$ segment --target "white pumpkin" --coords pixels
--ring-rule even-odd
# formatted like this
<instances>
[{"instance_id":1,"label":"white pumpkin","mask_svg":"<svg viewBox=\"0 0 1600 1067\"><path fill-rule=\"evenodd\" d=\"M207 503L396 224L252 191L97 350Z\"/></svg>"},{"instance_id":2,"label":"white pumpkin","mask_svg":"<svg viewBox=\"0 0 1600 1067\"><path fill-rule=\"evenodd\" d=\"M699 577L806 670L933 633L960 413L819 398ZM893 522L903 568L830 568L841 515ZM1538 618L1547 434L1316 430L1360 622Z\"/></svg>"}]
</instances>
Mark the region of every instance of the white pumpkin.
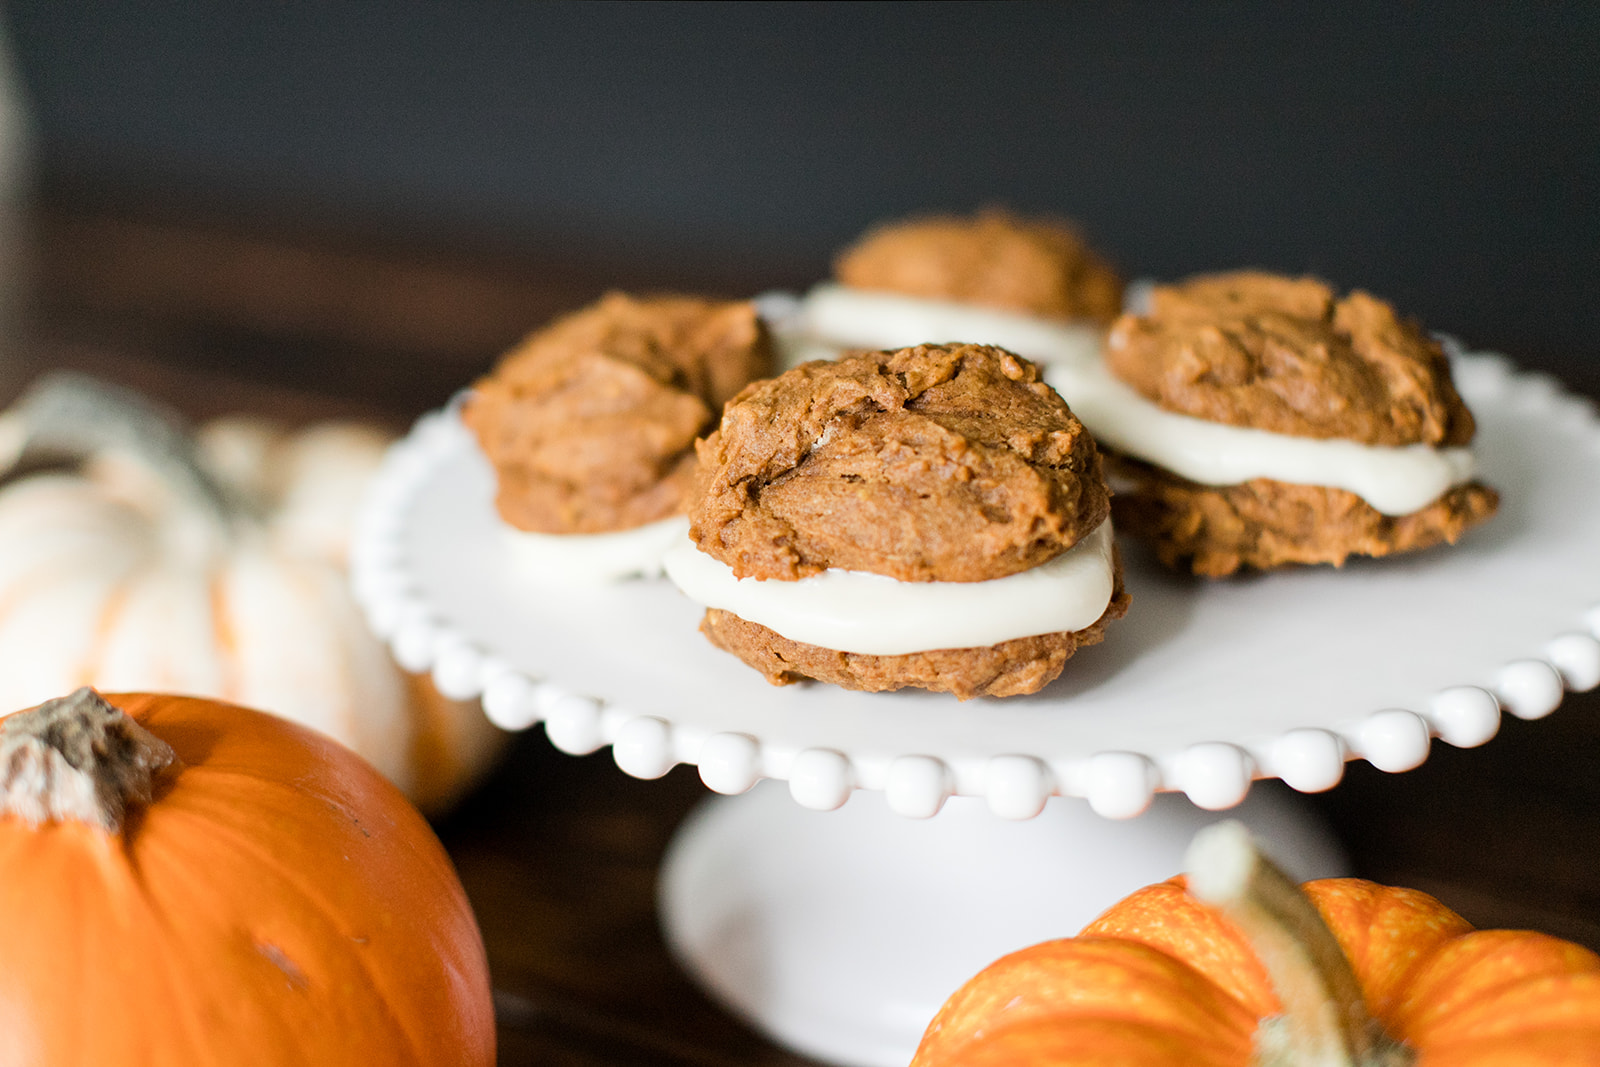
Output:
<instances>
[{"instance_id":1,"label":"white pumpkin","mask_svg":"<svg viewBox=\"0 0 1600 1067\"><path fill-rule=\"evenodd\" d=\"M345 568L350 531L363 490L389 441L368 426L334 422L294 433L259 419L218 420L190 440L153 408L126 393L77 377L45 382L0 419L0 447L18 456L46 453L79 461L73 472L26 474L0 489L0 707L27 707L85 684L105 690L175 692L219 698L273 712L330 734L364 756L427 811L447 804L490 761L502 737L473 704L446 700L423 677L404 674L367 628L349 593Z\"/></svg>"}]
</instances>

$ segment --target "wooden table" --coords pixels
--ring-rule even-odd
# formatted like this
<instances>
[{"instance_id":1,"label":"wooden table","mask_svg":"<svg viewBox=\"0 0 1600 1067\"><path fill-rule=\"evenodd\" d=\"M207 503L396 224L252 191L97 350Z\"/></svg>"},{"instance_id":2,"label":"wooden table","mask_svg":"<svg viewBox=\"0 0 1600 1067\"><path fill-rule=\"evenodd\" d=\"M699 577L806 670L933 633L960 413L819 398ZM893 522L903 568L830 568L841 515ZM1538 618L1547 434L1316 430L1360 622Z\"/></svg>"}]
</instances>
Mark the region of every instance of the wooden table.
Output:
<instances>
[{"instance_id":1,"label":"wooden table","mask_svg":"<svg viewBox=\"0 0 1600 1067\"><path fill-rule=\"evenodd\" d=\"M483 258L431 255L209 219L95 210L73 202L48 204L37 219L34 297L0 379L6 397L45 366L79 367L145 389L195 417L245 409L299 421L336 414L364 414L400 427L488 367L499 349L555 312L584 302L606 286L599 277ZM656 867L675 826L706 792L690 767L650 783L627 778L603 753L579 759L561 755L536 731L517 737L494 775L438 826L474 903L490 953L504 1064L799 1064L808 1062L771 1045L708 1001L673 964L656 925ZM1339 788L1309 800L1333 825L1361 876L1431 891L1480 926L1534 927L1600 949L1600 694L1574 695L1549 719L1531 724L1507 718L1499 737L1480 750L1454 750L1439 742L1425 766L1401 776L1353 763Z\"/></svg>"}]
</instances>

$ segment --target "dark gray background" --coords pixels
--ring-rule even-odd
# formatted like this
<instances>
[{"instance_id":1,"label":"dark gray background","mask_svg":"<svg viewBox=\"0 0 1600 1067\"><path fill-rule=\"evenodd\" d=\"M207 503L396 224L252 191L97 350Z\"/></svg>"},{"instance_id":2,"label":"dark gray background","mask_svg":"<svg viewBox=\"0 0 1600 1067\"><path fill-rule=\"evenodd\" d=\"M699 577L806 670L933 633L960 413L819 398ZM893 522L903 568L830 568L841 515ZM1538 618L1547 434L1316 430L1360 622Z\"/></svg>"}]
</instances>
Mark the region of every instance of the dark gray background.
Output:
<instances>
[{"instance_id":1,"label":"dark gray background","mask_svg":"<svg viewBox=\"0 0 1600 1067\"><path fill-rule=\"evenodd\" d=\"M1600 4L853 4L200 4L21 0L6 15L33 107L46 177L145 189L309 224L595 265L645 263L686 284L758 286L801 281L825 273L830 253L871 221L908 212L996 204L1072 215L1125 271L1162 277L1247 265L1314 273L1384 295L1426 322L1590 383L1600 378Z\"/></svg>"}]
</instances>

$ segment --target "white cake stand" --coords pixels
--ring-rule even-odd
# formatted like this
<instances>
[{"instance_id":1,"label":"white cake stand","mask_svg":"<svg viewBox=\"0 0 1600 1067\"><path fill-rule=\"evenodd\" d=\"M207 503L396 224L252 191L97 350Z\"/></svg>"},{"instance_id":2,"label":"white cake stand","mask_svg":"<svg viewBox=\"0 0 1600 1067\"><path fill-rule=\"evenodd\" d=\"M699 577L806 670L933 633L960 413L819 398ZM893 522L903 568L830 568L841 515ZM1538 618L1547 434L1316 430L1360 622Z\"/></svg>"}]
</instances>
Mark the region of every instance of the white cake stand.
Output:
<instances>
[{"instance_id":1,"label":"white cake stand","mask_svg":"<svg viewBox=\"0 0 1600 1067\"><path fill-rule=\"evenodd\" d=\"M1048 936L1067 936L1126 891L1174 872L1187 837L1214 811L1236 806L1301 877L1338 872L1339 852L1281 789L1249 791L1253 779L1276 778L1303 792L1334 787L1351 757L1397 772L1423 763L1433 736L1466 747L1493 737L1502 709L1531 720L1551 713L1564 693L1600 684L1600 431L1591 404L1491 356L1459 360L1456 381L1478 418L1482 478L1502 491L1501 514L1456 546L1403 557L1209 583L1169 576L1124 545L1133 607L1102 644L1079 653L1058 682L1033 697L965 702L932 693L858 694L816 684L776 688L698 635L699 610L660 578L580 589L540 586L515 575L492 504L493 476L451 410L427 416L391 453L373 489L353 554L355 590L373 625L408 669L428 669L449 696L482 695L491 719L514 730L542 721L553 744L575 755L609 745L622 770L646 779L691 762L718 797L682 829L664 865L662 911L669 942L707 987L786 1045L839 1063L904 1064L930 1014L957 984L995 956Z\"/></svg>"}]
</instances>

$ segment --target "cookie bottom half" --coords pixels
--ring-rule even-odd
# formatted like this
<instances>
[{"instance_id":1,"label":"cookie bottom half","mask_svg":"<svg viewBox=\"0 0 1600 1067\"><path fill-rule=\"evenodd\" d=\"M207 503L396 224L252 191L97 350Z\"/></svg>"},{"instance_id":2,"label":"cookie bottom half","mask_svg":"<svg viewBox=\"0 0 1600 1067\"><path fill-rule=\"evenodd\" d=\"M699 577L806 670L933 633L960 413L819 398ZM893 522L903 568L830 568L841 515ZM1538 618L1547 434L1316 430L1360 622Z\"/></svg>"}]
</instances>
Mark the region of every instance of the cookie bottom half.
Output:
<instances>
[{"instance_id":1,"label":"cookie bottom half","mask_svg":"<svg viewBox=\"0 0 1600 1067\"><path fill-rule=\"evenodd\" d=\"M1498 506L1498 492L1476 481L1454 487L1418 511L1398 516L1385 515L1348 490L1259 479L1220 488L1197 484L1140 461L1105 454L1107 477L1116 488L1112 512L1118 531L1150 542L1164 565L1208 577L1224 577L1242 569L1267 570L1295 564L1341 564L1352 555L1379 557L1457 541L1464 531L1492 517Z\"/></svg>"},{"instance_id":2,"label":"cookie bottom half","mask_svg":"<svg viewBox=\"0 0 1600 1067\"><path fill-rule=\"evenodd\" d=\"M768 628L720 609L708 609L699 628L712 643L762 673L773 685L787 685L810 678L854 690L877 692L911 687L951 693L963 700L978 696L1006 697L1034 693L1059 676L1067 660L1080 648L1102 642L1106 624L1125 615L1129 603L1118 564L1112 598L1100 618L1082 630L1018 638L987 647L938 650L897 655L876 655L849 653L791 640Z\"/></svg>"}]
</instances>

